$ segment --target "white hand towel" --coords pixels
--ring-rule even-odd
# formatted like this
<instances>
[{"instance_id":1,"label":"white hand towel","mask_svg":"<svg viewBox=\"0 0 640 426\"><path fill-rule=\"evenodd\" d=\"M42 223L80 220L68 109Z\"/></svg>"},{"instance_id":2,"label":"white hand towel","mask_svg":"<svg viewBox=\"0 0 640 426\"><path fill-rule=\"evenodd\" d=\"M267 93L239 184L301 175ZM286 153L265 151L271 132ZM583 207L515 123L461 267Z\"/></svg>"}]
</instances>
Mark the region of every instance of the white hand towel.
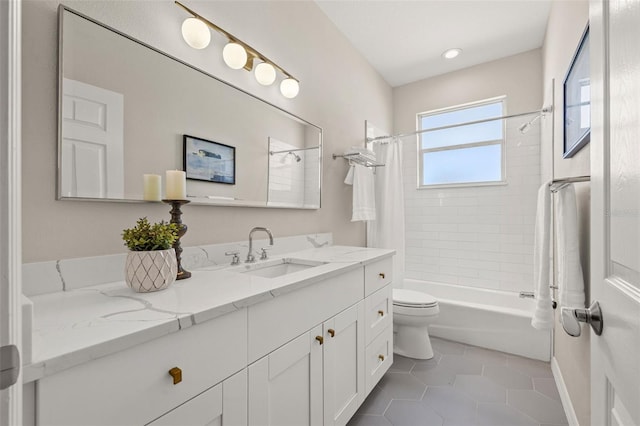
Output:
<instances>
[{"instance_id":1,"label":"white hand towel","mask_svg":"<svg viewBox=\"0 0 640 426\"><path fill-rule=\"evenodd\" d=\"M551 232L551 195L549 186L549 182L542 184L538 191L537 208L535 226L534 267L534 280L536 299L536 305L533 317L531 323L533 327L540 330L553 328L553 315L550 285L550 269L551 259L550 254Z\"/></svg>"},{"instance_id":2,"label":"white hand towel","mask_svg":"<svg viewBox=\"0 0 640 426\"><path fill-rule=\"evenodd\" d=\"M558 191L556 207L557 235L557 255L559 298L560 305L573 308L585 306L584 279L580 260L577 209L575 189L573 183Z\"/></svg>"},{"instance_id":3,"label":"white hand towel","mask_svg":"<svg viewBox=\"0 0 640 426\"><path fill-rule=\"evenodd\" d=\"M372 169L361 165L356 164L352 165L345 179L345 184L353 184L353 192L352 221L370 221L376 219L375 198L374 177Z\"/></svg>"},{"instance_id":4,"label":"white hand towel","mask_svg":"<svg viewBox=\"0 0 640 426\"><path fill-rule=\"evenodd\" d=\"M355 165L351 165L345 178L344 183L349 185L353 185L353 178Z\"/></svg>"}]
</instances>

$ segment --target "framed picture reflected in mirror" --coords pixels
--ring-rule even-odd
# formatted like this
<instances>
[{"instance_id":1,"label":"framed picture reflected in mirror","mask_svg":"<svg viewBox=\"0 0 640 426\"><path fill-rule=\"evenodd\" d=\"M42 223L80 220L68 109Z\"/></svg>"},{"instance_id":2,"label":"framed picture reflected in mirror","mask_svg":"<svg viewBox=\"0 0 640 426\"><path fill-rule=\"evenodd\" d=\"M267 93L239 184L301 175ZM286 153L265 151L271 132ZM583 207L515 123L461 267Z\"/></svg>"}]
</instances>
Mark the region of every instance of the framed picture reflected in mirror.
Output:
<instances>
[{"instance_id":1,"label":"framed picture reflected in mirror","mask_svg":"<svg viewBox=\"0 0 640 426\"><path fill-rule=\"evenodd\" d=\"M189 179L234 185L236 182L235 157L235 147L204 139L187 135L183 135L183 168L186 173L186 178Z\"/></svg>"}]
</instances>

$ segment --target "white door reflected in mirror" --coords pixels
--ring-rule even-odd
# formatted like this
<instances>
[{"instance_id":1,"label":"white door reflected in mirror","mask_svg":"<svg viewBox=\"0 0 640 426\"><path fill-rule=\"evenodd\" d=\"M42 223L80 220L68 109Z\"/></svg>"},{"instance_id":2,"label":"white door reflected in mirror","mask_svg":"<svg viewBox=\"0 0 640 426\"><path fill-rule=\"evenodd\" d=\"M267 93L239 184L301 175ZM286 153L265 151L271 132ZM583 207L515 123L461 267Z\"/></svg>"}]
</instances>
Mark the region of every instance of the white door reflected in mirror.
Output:
<instances>
[{"instance_id":1,"label":"white door reflected in mirror","mask_svg":"<svg viewBox=\"0 0 640 426\"><path fill-rule=\"evenodd\" d=\"M78 81L65 78L63 84L64 90L62 104L62 150L61 187L62 195L66 197L99 198L124 198L124 146L123 131L124 115L123 111L124 95Z\"/></svg>"}]
</instances>

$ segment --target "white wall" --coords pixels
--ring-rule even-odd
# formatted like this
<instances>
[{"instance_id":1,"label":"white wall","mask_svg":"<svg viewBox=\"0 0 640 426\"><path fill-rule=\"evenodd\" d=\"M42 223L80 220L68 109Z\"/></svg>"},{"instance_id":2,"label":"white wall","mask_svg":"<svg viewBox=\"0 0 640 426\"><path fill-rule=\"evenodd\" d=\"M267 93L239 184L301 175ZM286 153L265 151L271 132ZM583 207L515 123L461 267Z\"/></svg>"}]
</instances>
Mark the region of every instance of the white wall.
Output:
<instances>
[{"instance_id":1,"label":"white wall","mask_svg":"<svg viewBox=\"0 0 640 426\"><path fill-rule=\"evenodd\" d=\"M511 291L533 291L532 263L533 255L533 236L537 190L540 184L540 128L537 124L523 136L517 129L519 125L531 119L533 116L507 120L506 145L506 173L507 185L475 187L416 189L417 175L417 154L415 138L404 138L404 149L406 216L406 276L410 278ZM539 49L421 81L394 89L394 119L396 132L414 132L417 113L506 95L506 115L541 109L542 105L542 76L541 53Z\"/></svg>"},{"instance_id":2,"label":"white wall","mask_svg":"<svg viewBox=\"0 0 640 426\"><path fill-rule=\"evenodd\" d=\"M69 6L188 62L324 128L322 209L307 211L199 206L184 206L183 220L190 227L182 245L192 245L244 240L253 226L268 226L276 237L330 231L335 234L335 244L364 245L364 225L350 223L351 188L341 183L348 168L344 160L331 160L331 154L363 142L363 120L368 119L391 128L392 91L390 87L353 48L312 1L215 1L191 1L189 7L241 38L283 66L301 80L301 94L292 101L280 96L277 85L267 88L258 85L251 73L228 69L221 60L222 42L214 37L217 44L206 49L208 54L188 48L180 36L180 26L186 14L172 2L126 1L83 1L64 2ZM168 208L164 205L55 201L57 126L57 0L33 0L24 2L23 97L24 128L23 137L24 160L23 164L24 262L116 253L125 251L120 236L123 228L131 226L139 216L147 216L152 220L169 219Z\"/></svg>"},{"instance_id":3,"label":"white wall","mask_svg":"<svg viewBox=\"0 0 640 426\"><path fill-rule=\"evenodd\" d=\"M555 78L554 93L554 101L553 140L550 134L545 133L542 142L542 175L544 180L555 178L574 176L590 175L590 150L588 144L571 159L563 159L563 81L588 21L589 7L587 0L553 1L552 5L543 48L544 85L550 89L545 92L545 101L550 103L551 81ZM554 338L554 354L568 391L576 415L580 425L590 425L590 332L585 324L579 338L570 337L564 332L557 311ZM581 258L583 266L583 275L586 281L587 305L589 304L589 261L590 187L589 183L576 184Z\"/></svg>"}]
</instances>

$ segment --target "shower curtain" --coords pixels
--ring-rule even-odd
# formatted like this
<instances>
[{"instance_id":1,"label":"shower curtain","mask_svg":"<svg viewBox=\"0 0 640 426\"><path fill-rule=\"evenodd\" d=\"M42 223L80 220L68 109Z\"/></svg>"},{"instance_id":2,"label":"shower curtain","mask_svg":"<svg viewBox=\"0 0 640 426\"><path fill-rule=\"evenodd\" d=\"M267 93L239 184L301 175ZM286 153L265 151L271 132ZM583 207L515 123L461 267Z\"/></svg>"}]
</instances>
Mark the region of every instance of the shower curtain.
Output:
<instances>
[{"instance_id":1,"label":"shower curtain","mask_svg":"<svg viewBox=\"0 0 640 426\"><path fill-rule=\"evenodd\" d=\"M397 251L394 260L394 277L393 288L403 287L405 250L405 225L403 179L402 174L402 145L399 139L394 139L385 144L375 143L372 148L376 154L377 161L386 165L375 169L376 221L367 221L367 246L371 247L393 249Z\"/></svg>"}]
</instances>

